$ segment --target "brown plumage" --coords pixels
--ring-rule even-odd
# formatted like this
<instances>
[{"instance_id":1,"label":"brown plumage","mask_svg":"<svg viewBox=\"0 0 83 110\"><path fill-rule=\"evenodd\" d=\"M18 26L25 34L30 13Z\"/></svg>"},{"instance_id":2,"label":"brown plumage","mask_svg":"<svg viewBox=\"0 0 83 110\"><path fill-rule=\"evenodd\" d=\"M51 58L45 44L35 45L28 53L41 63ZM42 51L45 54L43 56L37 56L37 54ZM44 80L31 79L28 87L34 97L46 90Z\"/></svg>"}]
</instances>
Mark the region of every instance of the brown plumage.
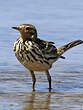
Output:
<instances>
[{"instance_id":1,"label":"brown plumage","mask_svg":"<svg viewBox=\"0 0 83 110\"><path fill-rule=\"evenodd\" d=\"M49 81L49 92L51 89L51 77L49 73L49 69L53 66L51 65L60 58L66 59L65 58L65 57L61 55L69 49L73 47L82 43L83 43L83 41L81 40L74 41L63 46L57 49L53 44L54 44L54 42L50 42L42 40L38 38L37 37L37 32L36 28L32 25L28 24L24 24L17 27L12 27L12 28L17 30L19 31L21 35L19 39L17 39L17 40L14 44L14 51L17 58L20 62L22 64L29 70L32 76L33 84L33 90L35 90L35 86L36 80L35 76L34 71L44 71L46 73L48 81Z\"/></svg>"}]
</instances>

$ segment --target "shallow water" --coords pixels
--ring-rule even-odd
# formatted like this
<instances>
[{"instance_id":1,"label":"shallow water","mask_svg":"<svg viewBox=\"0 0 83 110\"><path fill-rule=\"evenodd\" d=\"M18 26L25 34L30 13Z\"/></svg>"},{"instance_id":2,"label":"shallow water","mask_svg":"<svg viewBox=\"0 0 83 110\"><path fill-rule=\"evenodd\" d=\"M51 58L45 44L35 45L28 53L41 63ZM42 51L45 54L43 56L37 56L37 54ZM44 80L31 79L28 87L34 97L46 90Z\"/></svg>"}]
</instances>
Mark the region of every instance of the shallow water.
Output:
<instances>
[{"instance_id":1,"label":"shallow water","mask_svg":"<svg viewBox=\"0 0 83 110\"><path fill-rule=\"evenodd\" d=\"M52 88L53 86L52 92L48 92L48 84L47 79L44 73L35 73L36 75L37 80L36 87L36 91L32 93L32 84L31 77L28 71L19 63L14 55L13 49L13 45L14 41L18 38L19 34L17 31L11 29L12 26L16 26L20 24L28 23L30 24L34 24L38 30L38 35L43 39L50 41L54 41L56 46L58 47L68 42L79 39L83 39L83 1L81 0L69 0L71 1L66 0L60 1L62 0L54 0L50 1L50 0L46 1L44 0L40 1L36 0L36 1L31 0L31 1L24 0L22 1L18 0L10 1L12 0L8 0L4 1L0 1L0 55L0 110L54 110L83 110L83 45L78 46L72 49L63 55L67 58L65 60L61 59L56 62L53 66L53 67L50 71L50 73L52 77Z\"/></svg>"}]
</instances>

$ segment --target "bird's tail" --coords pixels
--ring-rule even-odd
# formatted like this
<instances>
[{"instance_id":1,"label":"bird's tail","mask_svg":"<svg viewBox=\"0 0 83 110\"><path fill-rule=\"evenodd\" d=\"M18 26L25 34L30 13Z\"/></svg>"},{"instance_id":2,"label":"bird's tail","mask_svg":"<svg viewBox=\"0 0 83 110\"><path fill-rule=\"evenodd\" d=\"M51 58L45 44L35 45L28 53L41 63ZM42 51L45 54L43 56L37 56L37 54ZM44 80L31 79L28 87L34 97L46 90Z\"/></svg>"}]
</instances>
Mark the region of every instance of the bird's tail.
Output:
<instances>
[{"instance_id":1,"label":"bird's tail","mask_svg":"<svg viewBox=\"0 0 83 110\"><path fill-rule=\"evenodd\" d=\"M58 55L60 55L60 56L65 52L71 48L78 45L83 43L83 41L81 40L77 40L72 42L71 42L65 45L60 47L60 48L57 49Z\"/></svg>"}]
</instances>

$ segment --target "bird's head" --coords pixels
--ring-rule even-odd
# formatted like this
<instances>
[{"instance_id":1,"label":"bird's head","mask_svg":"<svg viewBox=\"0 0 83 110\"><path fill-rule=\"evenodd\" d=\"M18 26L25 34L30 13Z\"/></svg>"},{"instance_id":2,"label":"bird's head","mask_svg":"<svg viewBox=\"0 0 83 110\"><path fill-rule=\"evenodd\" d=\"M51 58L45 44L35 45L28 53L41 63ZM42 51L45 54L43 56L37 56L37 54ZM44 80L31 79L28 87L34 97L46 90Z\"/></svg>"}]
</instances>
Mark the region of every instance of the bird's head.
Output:
<instances>
[{"instance_id":1,"label":"bird's head","mask_svg":"<svg viewBox=\"0 0 83 110\"><path fill-rule=\"evenodd\" d=\"M21 37L23 40L30 39L36 39L37 37L37 31L35 27L35 26L28 24L23 24L18 27L11 27L14 29L18 30L20 32L21 36Z\"/></svg>"}]
</instances>

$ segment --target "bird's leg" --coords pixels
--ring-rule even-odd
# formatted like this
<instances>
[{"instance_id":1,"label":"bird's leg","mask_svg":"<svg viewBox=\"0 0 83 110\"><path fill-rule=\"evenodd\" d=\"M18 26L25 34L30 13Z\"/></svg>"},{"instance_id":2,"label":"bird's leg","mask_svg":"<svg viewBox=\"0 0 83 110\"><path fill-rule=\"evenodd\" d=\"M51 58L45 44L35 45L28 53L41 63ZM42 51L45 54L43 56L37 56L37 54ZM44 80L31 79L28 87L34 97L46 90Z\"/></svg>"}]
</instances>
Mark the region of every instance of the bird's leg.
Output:
<instances>
[{"instance_id":1,"label":"bird's leg","mask_svg":"<svg viewBox=\"0 0 83 110\"><path fill-rule=\"evenodd\" d=\"M35 86L36 80L35 75L33 71L30 71L32 77L33 85L32 86L34 92L35 90Z\"/></svg>"},{"instance_id":2,"label":"bird's leg","mask_svg":"<svg viewBox=\"0 0 83 110\"><path fill-rule=\"evenodd\" d=\"M48 70L44 72L46 73L49 84L49 91L51 91L51 77Z\"/></svg>"}]
</instances>

